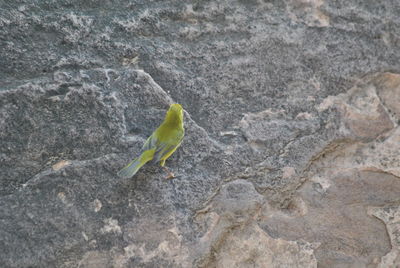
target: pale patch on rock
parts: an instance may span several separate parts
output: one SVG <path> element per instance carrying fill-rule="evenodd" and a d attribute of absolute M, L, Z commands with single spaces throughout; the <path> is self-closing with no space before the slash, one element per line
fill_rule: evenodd
<path fill-rule="evenodd" d="M 319 8 L 324 4 L 324 0 L 292 0 L 287 2 L 287 11 L 291 19 L 296 22 L 304 23 L 310 26 L 315 27 L 328 27 L 330 24 L 330 18 Z"/>
<path fill-rule="evenodd" d="M 282 173 L 282 178 L 286 179 L 294 176 L 295 174 L 296 176 L 296 170 L 292 167 L 284 167 L 283 169 L 282 167 L 283 175 Z"/>
<path fill-rule="evenodd" d="M 94 210 L 96 212 L 100 211 L 102 207 L 102 204 L 100 200 L 96 199 L 92 202 L 93 211 Z"/>
<path fill-rule="evenodd" d="M 307 96 L 307 101 L 314 102 L 316 100 L 314 96 Z"/>
<path fill-rule="evenodd" d="M 73 206 L 73 203 L 68 200 L 65 192 L 59 192 L 58 194 L 57 192 L 57 197 L 66 207 L 70 207 Z"/>
<path fill-rule="evenodd" d="M 72 13 L 68 13 L 70 14 L 66 14 L 60 18 L 60 22 L 64 22 L 61 27 L 60 31 L 64 33 L 64 40 L 67 42 L 74 43 L 78 42 L 78 41 L 89 33 L 93 25 L 94 19 L 90 16 L 80 15 Z"/>
<path fill-rule="evenodd" d="M 335 97 L 331 96 L 330 96 L 326 98 L 315 108 L 320 112 L 322 112 L 333 106 L 335 103 Z"/>
<path fill-rule="evenodd" d="M 315 162 L 311 170 L 317 174 L 313 179 L 319 181 L 323 177 L 326 182 L 326 179 L 346 170 L 357 169 L 361 171 L 371 171 L 387 173 L 395 176 L 400 177 L 400 164 L 398 154 L 400 150 L 400 128 L 396 128 L 383 142 L 379 141 L 373 141 L 369 143 L 363 143 L 359 142 L 351 143 L 346 143 L 339 145 L 332 151 L 324 155 L 324 159 Z"/>
<path fill-rule="evenodd" d="M 58 162 L 52 166 L 52 169 L 55 171 L 60 170 L 62 168 L 71 164 L 70 161 L 66 160 L 62 160 Z"/>
<path fill-rule="evenodd" d="M 266 110 L 259 112 L 255 113 L 251 113 L 245 114 L 241 121 L 240 120 L 239 126 L 242 126 L 243 123 L 245 127 L 248 121 L 254 121 L 260 119 L 264 119 L 262 120 L 268 119 L 272 119 L 280 117 L 285 114 L 285 111 L 283 109 L 279 110 L 270 109 L 266 109 Z"/>
<path fill-rule="evenodd" d="M 82 231 L 81 233 L 83 237 L 85 240 L 86 241 L 90 240 L 89 239 L 85 232 Z"/>
<path fill-rule="evenodd" d="M 269 207 L 268 204 L 264 204 L 263 197 L 255 191 L 254 187 L 250 182 L 242 180 L 236 180 L 223 185 L 219 193 L 206 208 L 198 212 L 196 218 L 200 225 L 204 226 L 206 231 L 200 240 L 198 244 L 194 245 L 192 252 L 195 256 L 196 261 L 198 267 L 219 267 L 223 268 L 256 267 L 316 267 L 317 263 L 313 253 L 314 249 L 318 244 L 312 244 L 300 241 L 287 241 L 283 239 L 275 239 L 271 237 L 258 226 L 255 220 L 261 217 L 262 207 Z M 294 171 L 288 166 L 287 171 L 292 174 Z"/>
<path fill-rule="evenodd" d="M 367 85 L 359 88 L 357 87 L 352 90 L 350 90 L 343 108 L 344 118 L 348 127 L 357 137 L 368 138 L 374 138 L 383 133 L 393 128 L 393 124 L 384 109 L 374 89 L 371 86 Z"/>
<path fill-rule="evenodd" d="M 66 198 L 66 196 L 64 192 L 59 192 L 57 195 L 57 196 L 65 205 L 67 203 Z"/>
<path fill-rule="evenodd" d="M 394 125 L 392 121 L 381 102 L 377 94 L 376 80 L 367 77 L 361 81 L 347 92 L 336 96 L 330 96 L 324 100 L 317 108 L 320 113 L 331 107 L 335 107 L 341 112 L 342 124 L 340 131 L 345 136 L 358 139 L 373 139 L 393 129 Z"/>
<path fill-rule="evenodd" d="M 288 240 L 296 241 L 303 239 L 309 242 L 318 242 L 322 244 L 314 251 L 320 267 L 331 267 L 335 264 L 344 267 L 363 267 L 373 263 L 377 259 L 387 254 L 390 249 L 389 239 L 382 223 L 371 217 L 365 212 L 368 207 L 395 201 L 400 191 L 400 181 L 394 176 L 377 172 L 364 172 L 348 169 L 343 170 L 339 169 L 335 176 L 327 177 L 317 183 L 311 180 L 306 182 L 300 189 L 288 207 L 289 217 L 279 212 L 271 213 L 260 225 L 262 229 L 276 237 Z M 324 190 L 322 185 L 330 184 L 328 190 Z"/>
<path fill-rule="evenodd" d="M 253 223 L 245 229 L 237 228 L 228 236 L 215 254 L 215 267 L 224 268 L 231 268 L 254 267 L 260 268 L 267 267 L 279 267 L 286 268 L 293 267 L 306 268 L 317 267 L 317 261 L 314 255 L 314 248 L 318 245 L 300 241 L 288 241 L 279 238 L 277 239 L 272 238 L 257 225 Z"/>
<path fill-rule="evenodd" d="M 237 132 L 233 131 L 222 131 L 218 134 L 221 136 L 236 136 L 238 135 Z"/>
<path fill-rule="evenodd" d="M 267 150 L 270 151 L 275 149 L 283 151 L 282 149 L 289 143 L 297 139 L 305 133 L 309 133 L 318 129 L 319 127 L 318 123 L 312 120 L 312 117 L 305 115 L 310 120 L 305 120 L 289 119 L 285 117 L 285 110 L 276 110 L 268 109 L 257 113 L 251 113 L 245 114 L 239 123 L 239 128 L 247 139 L 250 146 L 252 148 L 256 151 L 262 152 Z"/>
<path fill-rule="evenodd" d="M 390 112 L 394 114 L 398 121 L 400 118 L 400 74 L 390 73 L 382 73 L 374 78 L 372 81 L 377 89 L 377 93 L 386 107 Z"/>
<path fill-rule="evenodd" d="M 120 268 L 127 267 L 128 263 L 131 258 L 139 258 L 145 263 L 149 263 L 155 259 L 162 257 L 163 259 L 173 261 L 174 263 L 178 263 L 184 267 L 190 267 L 187 257 L 188 257 L 188 253 L 187 248 L 183 246 L 182 241 L 182 236 L 176 225 L 166 231 L 166 233 L 159 234 L 159 238 L 162 238 L 166 240 L 159 240 L 156 248 L 151 248 L 147 247 L 147 244 L 151 244 L 153 242 L 151 240 L 136 244 L 130 244 L 123 249 L 123 253 L 114 255 L 116 256 L 113 259 L 113 267 Z M 158 235 L 156 234 L 149 234 L 152 235 Z"/>
<path fill-rule="evenodd" d="M 296 117 L 296 119 L 304 120 L 308 120 L 314 118 L 314 115 L 311 114 L 307 112 L 301 112 L 303 113 L 299 113 Z"/>
<path fill-rule="evenodd" d="M 110 264 L 110 256 L 109 252 L 95 251 L 89 251 L 84 254 L 83 258 L 79 261 L 78 266 L 78 268 L 106 268 L 111 267 Z"/>
<path fill-rule="evenodd" d="M 385 223 L 390 239 L 392 248 L 390 252 L 386 255 L 382 257 L 380 262 L 378 268 L 396 267 L 400 267 L 400 208 L 397 204 L 392 206 L 376 207 L 372 207 L 368 208 L 368 213 L 380 219 Z"/>
<path fill-rule="evenodd" d="M 105 220 L 104 221 L 105 225 L 100 229 L 100 232 L 103 233 L 111 233 L 109 232 L 118 233 L 122 233 L 121 228 L 118 224 L 118 220 L 112 219 L 113 218 L 109 218 Z"/>

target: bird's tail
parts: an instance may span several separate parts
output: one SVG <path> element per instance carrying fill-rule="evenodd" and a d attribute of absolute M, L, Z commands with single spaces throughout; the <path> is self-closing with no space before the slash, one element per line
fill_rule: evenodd
<path fill-rule="evenodd" d="M 144 151 L 139 157 L 130 162 L 127 166 L 120 170 L 117 174 L 119 177 L 126 178 L 130 178 L 135 175 L 140 168 L 149 161 L 153 159 L 155 151 L 155 149 L 151 149 Z"/>

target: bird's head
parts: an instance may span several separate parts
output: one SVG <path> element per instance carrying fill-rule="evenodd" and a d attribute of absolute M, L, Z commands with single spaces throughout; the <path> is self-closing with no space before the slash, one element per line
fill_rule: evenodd
<path fill-rule="evenodd" d="M 181 105 L 179 104 L 171 104 L 169 109 L 167 113 L 167 118 L 173 121 L 176 121 L 183 122 L 183 109 Z"/>

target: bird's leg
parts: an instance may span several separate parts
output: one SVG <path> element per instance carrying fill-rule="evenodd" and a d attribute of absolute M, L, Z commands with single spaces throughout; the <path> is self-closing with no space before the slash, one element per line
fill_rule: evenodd
<path fill-rule="evenodd" d="M 169 175 L 165 178 L 167 179 L 171 179 L 175 178 L 175 176 L 167 167 L 163 166 L 162 167 L 168 174 Z"/>

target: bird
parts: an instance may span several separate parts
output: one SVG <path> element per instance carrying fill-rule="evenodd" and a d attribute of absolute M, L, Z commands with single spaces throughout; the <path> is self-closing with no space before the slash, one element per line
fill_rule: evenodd
<path fill-rule="evenodd" d="M 174 174 L 165 167 L 165 162 L 175 151 L 181 144 L 185 134 L 183 118 L 183 109 L 180 104 L 174 103 L 176 104 L 171 104 L 167 112 L 164 120 L 161 124 L 144 143 L 140 156 L 134 159 L 116 174 L 122 178 L 130 178 L 134 176 L 143 165 L 152 160 L 155 162 L 159 162 L 161 166 L 168 174 L 167 179 L 171 179 L 175 177 Z"/>

